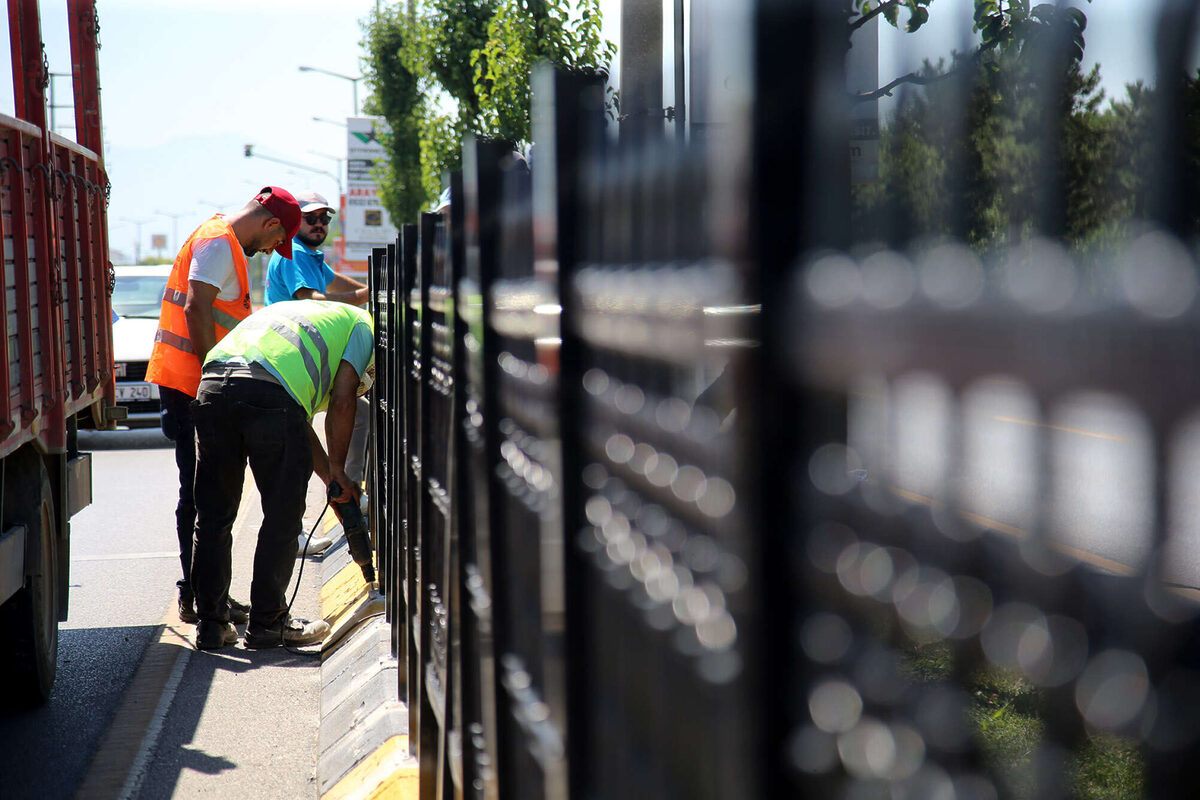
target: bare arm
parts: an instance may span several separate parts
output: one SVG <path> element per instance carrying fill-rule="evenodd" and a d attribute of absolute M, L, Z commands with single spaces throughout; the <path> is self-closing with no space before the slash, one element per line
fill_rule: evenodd
<path fill-rule="evenodd" d="M 363 283 L 336 272 L 326 289 L 323 293 L 307 287 L 302 287 L 296 290 L 293 297 L 299 300 L 308 299 L 325 300 L 348 303 L 354 305 L 365 305 L 369 298 L 369 289 Z"/>
<path fill-rule="evenodd" d="M 325 429 L 326 439 L 329 449 L 329 478 L 326 482 L 336 481 L 343 490 L 342 495 L 336 499 L 340 502 L 348 502 L 356 499 L 361 493 L 360 487 L 345 474 L 345 462 L 353 429 L 356 407 L 356 392 L 361 379 L 354 367 L 348 361 L 341 361 L 334 377 L 329 404 L 326 412 Z"/>
<path fill-rule="evenodd" d="M 217 287 L 202 281 L 190 280 L 184 308 L 185 317 L 194 351 L 202 365 L 208 353 L 216 343 L 215 322 L 212 309 L 219 291 Z"/>
<path fill-rule="evenodd" d="M 322 445 L 319 437 L 313 428 L 310 421 L 307 430 L 310 446 L 312 451 L 314 471 L 323 482 L 328 485 L 330 477 L 329 459 Z"/>
<path fill-rule="evenodd" d="M 327 287 L 327 291 L 338 292 L 348 292 L 367 288 L 366 285 L 342 273 L 335 272 L 333 278 Z"/>

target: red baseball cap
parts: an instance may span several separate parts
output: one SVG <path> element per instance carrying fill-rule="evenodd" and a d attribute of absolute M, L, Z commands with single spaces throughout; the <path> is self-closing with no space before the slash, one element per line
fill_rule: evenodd
<path fill-rule="evenodd" d="M 292 259 L 292 240 L 299 230 L 302 216 L 298 202 L 293 195 L 286 190 L 275 186 L 269 186 L 263 188 L 254 199 L 274 216 L 280 220 L 286 232 L 286 236 L 281 244 L 273 249 L 283 257 L 288 259 Z"/>

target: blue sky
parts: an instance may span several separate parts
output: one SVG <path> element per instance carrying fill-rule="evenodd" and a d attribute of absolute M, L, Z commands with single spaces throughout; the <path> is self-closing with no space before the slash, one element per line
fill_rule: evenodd
<path fill-rule="evenodd" d="M 345 157 L 345 128 L 312 120 L 314 116 L 343 119 L 354 111 L 352 82 L 297 69 L 303 64 L 357 77 L 360 34 L 359 22 L 374 6 L 374 0 L 204 0 L 100 0 L 100 64 L 106 164 L 113 187 L 110 206 L 110 243 L 131 257 L 139 226 L 128 220 L 141 220 L 142 255 L 149 254 L 152 234 L 164 234 L 169 241 L 163 255 L 174 256 L 176 235 L 182 240 L 214 210 L 241 206 L 263 185 L 276 184 L 295 191 L 312 187 L 333 200 L 338 190 L 334 179 L 243 155 L 243 144 L 253 143 L 257 152 L 332 173 L 339 171 L 337 162 L 312 152 Z M 42 26 L 51 72 L 70 72 L 64 1 L 42 2 Z M 1 59 L 0 112 L 12 114 L 11 72 L 6 59 Z M 74 138 L 70 110 L 57 112 L 58 131 Z M 56 91 L 70 95 L 69 79 L 56 79 Z M 359 84 L 360 103 L 366 88 Z"/>
<path fill-rule="evenodd" d="M 253 143 L 257 152 L 320 170 L 337 171 L 337 162 L 323 156 L 345 154 L 345 130 L 312 117 L 343 118 L 353 113 L 351 82 L 297 69 L 304 64 L 352 76 L 359 75 L 360 25 L 377 0 L 100 0 L 101 80 L 107 166 L 113 187 L 110 209 L 111 245 L 132 257 L 140 219 L 141 251 L 148 254 L 153 233 L 167 235 L 166 254 L 214 209 L 240 206 L 266 183 L 297 190 L 312 187 L 332 199 L 338 190 L 333 178 L 243 156 L 243 144 Z M 1110 96 L 1125 83 L 1152 73 L 1151 29 L 1143 17 L 1146 3 L 1129 0 L 1099 0 L 1080 4 L 1089 17 L 1087 59 L 1100 61 Z M 900 74 L 924 57 L 943 55 L 966 40 L 970 25 L 971 0 L 933 0 L 930 23 L 916 35 L 899 34 L 883 26 L 880 47 L 880 77 Z M 64 1 L 42 2 L 43 35 L 52 72 L 69 72 Z M 12 114 L 11 79 L 7 59 L 0 59 L 0 112 Z M 619 0 L 604 0 L 606 34 L 619 43 Z M 70 111 L 58 111 L 59 130 L 72 136 Z M 664 21 L 670 25 L 672 0 L 664 0 Z M 59 92 L 69 94 L 69 80 L 56 79 Z M 667 77 L 665 105 L 672 103 L 673 90 Z M 668 29 L 664 58 L 671 60 Z M 360 102 L 367 93 L 360 83 Z"/>

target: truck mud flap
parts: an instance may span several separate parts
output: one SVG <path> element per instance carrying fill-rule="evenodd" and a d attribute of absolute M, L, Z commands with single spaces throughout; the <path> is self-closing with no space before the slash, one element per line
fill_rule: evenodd
<path fill-rule="evenodd" d="M 4 603 L 24 586 L 24 568 L 26 544 L 26 528 L 22 525 L 16 525 L 0 534 L 0 604 Z"/>
<path fill-rule="evenodd" d="M 69 459 L 66 466 L 67 490 L 66 505 L 64 522 L 69 519 L 92 502 L 92 474 L 91 453 L 79 453 L 76 457 Z"/>

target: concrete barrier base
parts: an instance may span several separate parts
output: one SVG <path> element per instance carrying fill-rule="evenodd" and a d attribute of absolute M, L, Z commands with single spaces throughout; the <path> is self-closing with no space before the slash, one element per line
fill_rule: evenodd
<path fill-rule="evenodd" d="M 363 580 L 360 568 L 350 557 L 344 537 L 339 536 L 321 560 L 322 579 L 321 600 L 322 617 L 330 623 L 332 630 L 323 647 L 321 673 L 322 685 L 317 774 L 322 800 L 371 800 L 391 797 L 405 800 L 418 798 L 418 765 L 409 750 L 408 711 L 399 694 L 400 665 L 390 651 L 390 625 L 384 620 L 384 598 Z M 340 534 L 340 525 L 335 525 L 327 535 Z"/>

